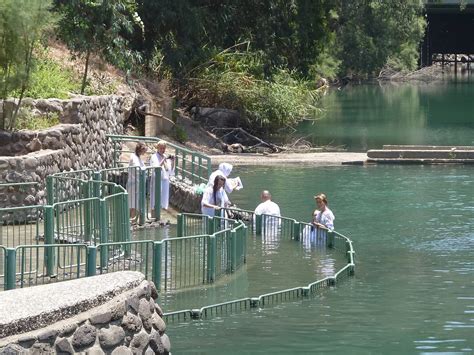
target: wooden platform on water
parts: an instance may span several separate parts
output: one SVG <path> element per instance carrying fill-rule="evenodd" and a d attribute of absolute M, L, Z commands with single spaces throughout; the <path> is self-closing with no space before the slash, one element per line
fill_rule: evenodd
<path fill-rule="evenodd" d="M 367 163 L 394 164 L 474 164 L 474 146 L 439 146 L 417 145 L 384 145 L 382 149 L 369 150 L 367 153 Z"/>

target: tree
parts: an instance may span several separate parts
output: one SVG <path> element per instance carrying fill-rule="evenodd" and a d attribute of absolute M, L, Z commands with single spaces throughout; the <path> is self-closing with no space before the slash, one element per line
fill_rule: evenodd
<path fill-rule="evenodd" d="M 129 41 L 124 36 L 132 31 L 136 5 L 133 0 L 56 0 L 56 10 L 61 14 L 60 27 L 60 36 L 74 54 L 85 59 L 85 63 L 81 88 L 82 95 L 86 87 L 91 53 L 101 53 L 111 62 L 122 68 L 129 68 L 137 57 L 137 53 L 129 49 Z"/>
<path fill-rule="evenodd" d="M 2 117 L 2 122 L 0 122 L 0 127 L 10 129 L 14 128 L 17 115 L 25 92 L 28 87 L 31 72 L 34 65 L 34 49 L 37 44 L 54 23 L 54 17 L 50 10 L 51 4 L 51 0 L 0 0 L 0 98 L 5 99 L 15 91 L 19 91 L 19 100 L 8 125 L 6 122 L 6 117 Z M 5 108 L 5 100 L 3 104 Z"/>
<path fill-rule="evenodd" d="M 339 17 L 339 22 L 337 32 L 337 43 L 339 50 L 338 54 L 342 61 L 342 75 L 351 74 L 364 77 L 374 75 L 390 60 L 396 63 L 402 69 L 415 69 L 417 56 L 417 49 L 424 33 L 425 21 L 422 15 L 423 5 L 421 1 L 403 0 L 384 1 L 378 0 L 355 0 L 347 1 L 341 0 L 334 4 Z"/>

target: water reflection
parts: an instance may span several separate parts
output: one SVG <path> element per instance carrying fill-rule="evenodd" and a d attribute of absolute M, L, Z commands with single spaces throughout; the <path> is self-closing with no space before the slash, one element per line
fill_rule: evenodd
<path fill-rule="evenodd" d="M 310 135 L 313 144 L 322 146 L 327 145 L 344 146 L 353 151 L 364 151 L 375 148 L 380 148 L 385 144 L 468 145 L 474 145 L 474 125 L 471 118 L 474 107 L 472 99 L 474 92 L 474 81 L 460 82 L 445 81 L 436 83 L 412 85 L 413 84 L 383 85 L 374 84 L 347 87 L 342 90 L 332 90 L 322 99 L 323 115 L 314 122 L 303 122 L 298 129 L 303 135 Z"/>

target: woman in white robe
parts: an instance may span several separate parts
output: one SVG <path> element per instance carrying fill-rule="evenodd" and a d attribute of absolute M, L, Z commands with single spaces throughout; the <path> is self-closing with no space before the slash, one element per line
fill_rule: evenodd
<path fill-rule="evenodd" d="M 138 142 L 135 148 L 135 153 L 131 153 L 129 164 L 127 186 L 128 197 L 128 201 L 130 212 L 130 218 L 135 219 L 137 216 L 137 212 L 139 205 L 138 199 L 139 193 L 138 194 L 139 186 L 139 178 L 140 170 L 145 170 L 146 167 L 141 157 L 146 153 L 147 149 L 146 145 L 142 142 Z"/>
<path fill-rule="evenodd" d="M 230 202 L 223 188 L 225 184 L 225 178 L 221 175 L 217 175 L 214 179 L 213 185 L 205 188 L 201 202 L 201 210 L 202 214 L 207 216 L 214 217 L 215 215 L 215 211 L 228 206 Z"/>
<path fill-rule="evenodd" d="M 165 157 L 166 146 L 167 148 L 165 141 L 159 141 L 156 145 L 156 153 L 151 156 L 150 163 L 150 167 L 161 167 L 161 199 L 160 204 L 161 208 L 167 210 L 169 207 L 169 200 L 170 178 L 172 176 L 174 176 L 175 162 L 174 157 Z M 150 188 L 150 203 L 152 211 L 152 216 L 156 215 L 155 214 L 155 184 L 156 182 L 155 171 L 153 171 L 151 179 Z"/>
<path fill-rule="evenodd" d="M 335 217 L 332 211 L 328 207 L 328 201 L 326 195 L 321 193 L 315 196 L 314 197 L 318 208 L 314 211 L 313 215 L 312 226 L 316 227 L 312 238 L 316 237 L 319 239 L 320 237 L 325 238 L 327 235 L 327 231 L 334 231 L 334 223 Z"/>

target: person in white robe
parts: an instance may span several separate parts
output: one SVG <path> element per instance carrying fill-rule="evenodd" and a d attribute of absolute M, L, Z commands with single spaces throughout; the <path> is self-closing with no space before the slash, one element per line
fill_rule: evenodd
<path fill-rule="evenodd" d="M 319 237 L 325 238 L 327 235 L 327 231 L 334 231 L 334 223 L 335 217 L 333 213 L 328 206 L 328 202 L 327 198 L 325 194 L 322 193 L 315 196 L 314 197 L 318 208 L 314 211 L 313 215 L 312 226 L 316 227 L 314 233 L 312 237 L 321 238 Z"/>
<path fill-rule="evenodd" d="M 147 148 L 145 144 L 141 142 L 138 142 L 135 148 L 135 153 L 131 153 L 129 164 L 127 186 L 126 186 L 128 194 L 128 201 L 130 212 L 130 218 L 135 219 L 137 216 L 138 204 L 138 200 L 139 178 L 140 170 L 145 170 L 146 167 L 141 157 L 147 152 Z"/>
<path fill-rule="evenodd" d="M 156 145 L 156 153 L 151 156 L 150 163 L 150 167 L 161 167 L 161 199 L 160 204 L 161 208 L 167 210 L 169 207 L 169 200 L 170 178 L 172 176 L 174 176 L 175 166 L 175 161 L 174 156 L 166 156 L 165 153 L 167 147 L 165 141 L 159 141 Z M 150 201 L 152 216 L 155 216 L 155 185 L 156 181 L 155 172 L 154 169 L 151 176 L 150 187 Z"/>
<path fill-rule="evenodd" d="M 207 216 L 214 217 L 216 211 L 226 207 L 230 205 L 230 202 L 224 190 L 225 181 L 225 177 L 221 175 L 217 175 L 214 179 L 214 182 L 212 186 L 208 186 L 204 191 L 203 196 L 201 202 L 201 210 L 202 214 Z"/>
<path fill-rule="evenodd" d="M 272 194 L 267 190 L 263 190 L 260 196 L 262 202 L 257 206 L 254 212 L 255 215 L 265 215 L 265 219 L 263 227 L 265 234 L 274 234 L 278 233 L 281 222 L 280 218 L 274 218 L 277 217 L 281 217 L 279 205 L 272 201 Z"/>
<path fill-rule="evenodd" d="M 231 193 L 234 189 L 239 188 L 238 184 L 234 183 L 234 179 L 229 179 L 229 176 L 232 171 L 233 167 L 231 164 L 227 163 L 220 163 L 218 168 L 219 169 L 210 174 L 209 180 L 207 184 L 207 187 L 212 187 L 214 183 L 215 177 L 219 175 L 224 177 L 225 179 L 226 177 L 226 182 L 224 188 L 225 192 L 227 193 Z"/>

